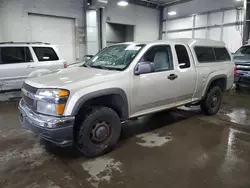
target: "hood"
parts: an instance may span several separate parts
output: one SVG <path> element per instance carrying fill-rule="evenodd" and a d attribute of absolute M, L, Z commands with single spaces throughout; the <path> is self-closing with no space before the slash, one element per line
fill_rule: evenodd
<path fill-rule="evenodd" d="M 246 55 L 242 56 L 234 56 L 233 58 L 236 64 L 250 64 L 250 55 Z"/>
<path fill-rule="evenodd" d="M 107 81 L 111 79 L 111 75 L 114 75 L 120 73 L 117 71 L 105 70 L 92 68 L 78 67 L 71 67 L 73 68 L 69 68 L 63 69 L 55 73 L 50 73 L 34 78 L 26 80 L 25 82 L 30 85 L 37 88 L 63 88 L 67 89 L 67 85 L 78 82 L 83 81 L 84 81 L 85 85 L 89 84 L 90 85 L 97 83 L 103 82 Z"/>

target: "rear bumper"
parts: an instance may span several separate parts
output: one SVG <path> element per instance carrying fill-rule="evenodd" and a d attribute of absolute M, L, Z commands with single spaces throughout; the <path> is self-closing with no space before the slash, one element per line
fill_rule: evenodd
<path fill-rule="evenodd" d="M 73 142 L 73 127 L 75 118 L 73 117 L 55 117 L 42 115 L 35 112 L 28 108 L 23 101 L 22 99 L 19 104 L 21 126 L 26 129 L 30 130 L 41 137 L 42 138 L 48 141 L 60 146 L 67 146 L 72 144 Z"/>
<path fill-rule="evenodd" d="M 234 79 L 234 83 L 237 85 L 239 85 L 245 87 L 250 87 L 250 77 L 248 76 L 242 76 L 236 75 Z"/>

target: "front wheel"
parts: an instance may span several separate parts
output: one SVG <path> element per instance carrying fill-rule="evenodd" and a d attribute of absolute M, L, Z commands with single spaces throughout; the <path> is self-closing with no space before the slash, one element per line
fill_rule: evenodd
<path fill-rule="evenodd" d="M 113 149 L 119 139 L 121 130 L 121 124 L 120 119 L 117 113 L 113 110 L 109 108 L 105 107 L 98 107 L 91 110 L 82 116 L 82 121 L 80 116 L 77 122 L 75 136 L 75 140 L 77 149 L 81 152 L 88 157 L 94 157 L 102 155 Z"/>
<path fill-rule="evenodd" d="M 214 87 L 210 89 L 206 95 L 206 96 L 201 102 L 201 106 L 200 104 L 201 109 L 204 113 L 208 115 L 212 115 L 217 114 L 217 113 L 220 109 L 221 104 L 222 100 L 222 91 L 220 87 L 216 86 L 214 86 Z"/>

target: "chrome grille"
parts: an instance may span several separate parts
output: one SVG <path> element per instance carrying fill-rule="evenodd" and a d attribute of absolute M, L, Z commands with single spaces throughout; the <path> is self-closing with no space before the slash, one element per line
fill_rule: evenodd
<path fill-rule="evenodd" d="M 23 94 L 22 97 L 23 95 L 23 99 L 26 105 L 33 109 L 34 107 L 34 100 L 28 97 Z"/>
<path fill-rule="evenodd" d="M 23 87 L 24 89 L 33 94 L 35 94 L 36 93 L 38 89 L 29 85 L 25 83 L 24 82 Z"/>
<path fill-rule="evenodd" d="M 30 107 L 30 108 L 34 110 L 36 109 L 36 105 L 34 100 L 31 96 L 35 95 L 36 91 L 37 93 L 37 88 L 31 86 L 25 83 L 24 82 L 22 89 L 22 96 L 24 101 L 26 105 Z"/>

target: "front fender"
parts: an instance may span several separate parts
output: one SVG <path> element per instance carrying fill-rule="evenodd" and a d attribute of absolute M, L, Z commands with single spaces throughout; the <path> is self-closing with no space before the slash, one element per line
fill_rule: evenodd
<path fill-rule="evenodd" d="M 71 113 L 72 117 L 73 116 L 77 115 L 80 109 L 84 104 L 85 103 L 89 100 L 94 98 L 103 96 L 108 95 L 114 94 L 118 95 L 122 98 L 123 102 L 123 104 L 121 104 L 122 112 L 122 116 L 124 119 L 128 119 L 129 117 L 129 109 L 127 96 L 124 90 L 120 88 L 111 88 L 107 89 L 104 89 L 92 92 L 89 93 L 79 98 L 76 102 Z"/>

